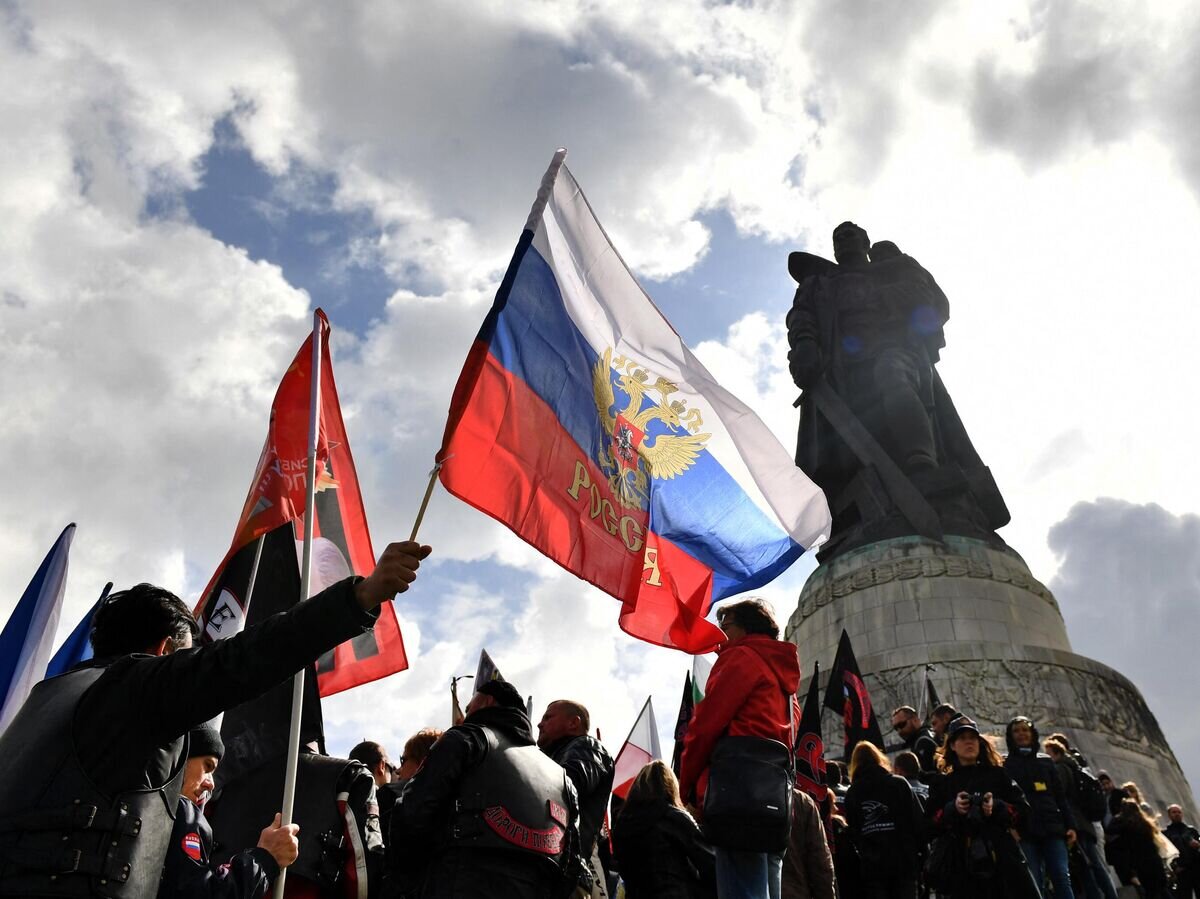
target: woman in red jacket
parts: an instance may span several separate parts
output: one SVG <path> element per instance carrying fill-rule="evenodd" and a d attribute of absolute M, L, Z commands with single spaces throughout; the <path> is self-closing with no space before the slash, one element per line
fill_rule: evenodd
<path fill-rule="evenodd" d="M 776 740 L 787 746 L 793 746 L 793 721 L 799 718 L 794 696 L 801 680 L 796 645 L 778 640 L 779 628 L 769 606 L 761 599 L 753 598 L 722 607 L 716 618 L 729 639 L 717 650 L 718 657 L 707 682 L 705 697 L 696 707 L 686 734 L 680 766 L 681 795 L 698 808 L 702 803 L 710 757 L 718 740 L 724 736 L 752 736 Z M 757 852 L 717 847 L 716 852 L 718 894 L 721 899 L 779 899 L 781 886 L 782 853 Z"/>

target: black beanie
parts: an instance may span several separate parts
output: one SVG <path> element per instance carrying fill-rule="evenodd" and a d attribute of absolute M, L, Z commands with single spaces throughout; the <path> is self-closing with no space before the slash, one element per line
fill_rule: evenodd
<path fill-rule="evenodd" d="M 493 697 L 499 706 L 526 710 L 526 703 L 517 690 L 508 682 L 496 679 L 488 682 L 479 687 L 476 692 Z"/>
<path fill-rule="evenodd" d="M 224 754 L 224 745 L 220 734 L 212 724 L 207 722 L 192 729 L 189 733 L 189 758 L 208 756 L 214 756 L 219 760 Z"/>

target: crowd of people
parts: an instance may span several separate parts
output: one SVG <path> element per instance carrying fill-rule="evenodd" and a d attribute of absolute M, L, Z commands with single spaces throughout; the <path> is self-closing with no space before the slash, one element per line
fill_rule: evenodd
<path fill-rule="evenodd" d="M 208 719 L 282 681 L 373 622 L 377 606 L 410 585 L 429 548 L 407 543 L 390 546 L 370 578 L 346 581 L 230 639 L 194 647 L 200 631 L 185 604 L 166 591 L 145 584 L 112 596 L 93 623 L 94 661 L 40 684 L 0 740 L 0 896 L 141 898 L 211 896 L 261 898 L 291 865 L 288 895 L 404 899 L 555 899 L 620 896 L 635 899 L 876 899 L 1117 898 L 1119 890 L 1148 899 L 1195 895 L 1200 884 L 1200 833 L 1173 804 L 1164 825 L 1136 788 L 1093 769 L 1062 733 L 1042 738 L 1035 722 L 1019 714 L 1007 724 L 1002 752 L 968 715 L 946 704 L 934 709 L 927 725 L 912 707 L 896 708 L 890 723 L 904 747 L 892 759 L 870 741 L 854 745 L 847 764 L 827 760 L 821 783 L 795 773 L 799 661 L 764 602 L 752 599 L 722 606 L 717 619 L 727 636 L 683 739 L 677 772 L 658 759 L 642 767 L 619 800 L 614 794 L 614 760 L 592 731 L 589 710 L 577 699 L 553 700 L 535 724 L 518 689 L 501 679 L 479 685 L 459 724 L 413 732 L 396 762 L 380 742 L 364 741 L 329 769 L 336 826 L 312 834 L 265 812 L 254 846 L 236 845 L 209 822 L 205 805 L 226 747 Z"/>

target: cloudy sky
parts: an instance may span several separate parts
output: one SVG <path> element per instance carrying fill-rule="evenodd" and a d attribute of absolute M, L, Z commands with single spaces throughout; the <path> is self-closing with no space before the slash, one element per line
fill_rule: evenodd
<path fill-rule="evenodd" d="M 619 249 L 699 356 L 791 445 L 796 422 L 782 325 L 792 294 L 785 255 L 799 247 L 828 255 L 831 227 L 849 217 L 918 258 L 938 279 L 953 303 L 941 373 L 1014 515 L 1003 536 L 1058 593 L 1075 647 L 1136 679 L 1193 778 L 1200 778 L 1200 736 L 1189 669 L 1200 632 L 1200 483 L 1192 475 L 1199 320 L 1193 264 L 1200 225 L 1200 12 L 1189 2 L 886 3 L 882 2 L 458 2 L 42 3 L 0 2 L 0 448 L 7 472 L 0 528 L 0 618 L 5 617 L 63 525 L 78 521 L 63 630 L 79 619 L 105 582 L 157 581 L 193 600 L 226 549 L 264 437 L 272 394 L 319 304 L 333 320 L 335 368 L 376 545 L 407 535 L 442 428 L 451 386 L 515 244 L 543 170 L 558 145 Z M 614 748 L 648 692 L 668 724 L 688 658 L 635 643 L 616 629 L 617 604 L 549 564 L 484 517 L 439 491 L 421 535 L 437 549 L 418 589 L 398 602 L 413 669 L 326 703 L 327 725 L 335 752 L 368 735 L 395 747 L 419 726 L 445 723 L 449 675 L 473 671 L 480 645 L 538 704 L 564 694 L 584 700 Z M 803 561 L 764 592 L 786 618 L 813 563 Z"/>

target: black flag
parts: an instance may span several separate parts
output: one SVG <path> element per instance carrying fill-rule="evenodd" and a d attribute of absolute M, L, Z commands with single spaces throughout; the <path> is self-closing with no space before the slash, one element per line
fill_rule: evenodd
<path fill-rule="evenodd" d="M 685 673 L 685 681 L 681 701 L 674 732 L 674 746 L 671 767 L 678 778 L 680 772 L 680 765 L 684 740 L 694 709 L 694 696 L 691 678 L 691 671 Z"/>
<path fill-rule="evenodd" d="M 926 665 L 925 676 L 925 688 L 927 705 L 925 714 L 921 720 L 926 721 L 933 712 L 941 703 L 938 694 L 930 676 L 931 671 L 934 670 L 933 665 Z"/>
<path fill-rule="evenodd" d="M 824 700 L 824 705 L 842 714 L 845 727 L 844 759 L 848 761 L 854 747 L 859 742 L 865 740 L 873 743 L 883 751 L 885 748 L 883 738 L 866 686 L 862 679 L 848 634 L 843 630 L 840 638 L 833 669 Z"/>
<path fill-rule="evenodd" d="M 796 744 L 794 748 L 796 769 L 796 786 L 806 791 L 820 806 L 828 792 L 821 722 L 821 706 L 819 692 L 819 666 L 815 662 L 813 672 L 797 731 Z"/>
<path fill-rule="evenodd" d="M 245 608 L 246 591 L 258 541 L 250 543 L 233 555 L 211 592 L 215 601 L 214 612 L 206 618 L 204 640 L 217 640 L 227 636 L 224 630 L 241 631 L 242 623 L 236 619 L 244 615 L 244 626 L 251 626 L 278 612 L 294 607 L 301 591 L 294 526 L 289 522 L 264 535 L 261 558 L 249 607 Z M 219 789 L 269 760 L 281 758 L 287 754 L 292 700 L 292 682 L 290 678 L 260 696 L 225 712 L 221 730 L 226 749 L 215 778 Z M 311 665 L 306 676 L 300 743 L 316 742 L 324 753 L 324 732 L 316 672 Z"/>

